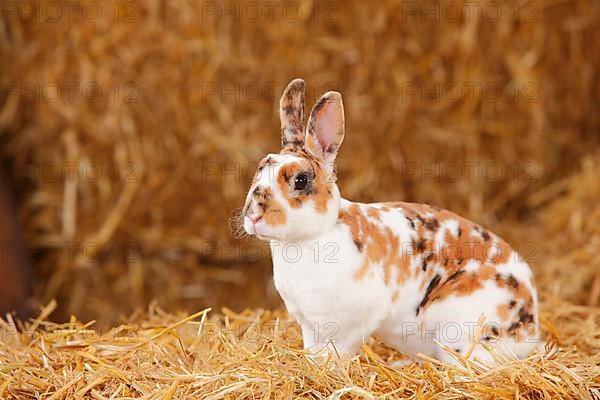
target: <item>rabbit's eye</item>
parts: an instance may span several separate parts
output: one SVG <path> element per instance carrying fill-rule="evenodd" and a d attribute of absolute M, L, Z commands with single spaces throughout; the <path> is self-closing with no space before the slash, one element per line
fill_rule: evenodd
<path fill-rule="evenodd" d="M 306 189 L 308 182 L 308 177 L 306 173 L 301 173 L 296 176 L 294 184 L 294 190 L 296 190 L 300 191 Z"/>

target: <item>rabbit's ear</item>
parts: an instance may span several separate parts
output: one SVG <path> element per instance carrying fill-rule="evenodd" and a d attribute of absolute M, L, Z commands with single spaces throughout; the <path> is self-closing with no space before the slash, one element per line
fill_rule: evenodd
<path fill-rule="evenodd" d="M 305 84 L 303 79 L 295 79 L 289 83 L 280 100 L 280 111 L 282 147 L 291 146 L 302 146 L 304 139 L 304 104 Z"/>
<path fill-rule="evenodd" d="M 331 91 L 324 94 L 316 103 L 311 112 L 307 126 L 307 132 L 305 140 L 305 148 L 314 155 L 325 160 L 326 163 L 333 163 L 337 154 L 339 148 L 343 141 L 345 132 L 344 123 L 344 112 L 341 93 Z"/>

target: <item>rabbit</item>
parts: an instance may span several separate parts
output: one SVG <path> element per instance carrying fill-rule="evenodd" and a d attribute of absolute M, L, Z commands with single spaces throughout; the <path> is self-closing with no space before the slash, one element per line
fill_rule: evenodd
<path fill-rule="evenodd" d="M 309 354 L 329 354 L 334 351 L 341 356 L 352 357 L 359 353 L 363 342 L 373 335 L 413 360 L 419 361 L 419 353 L 451 365 L 458 362 L 453 352 L 487 362 L 493 361 L 493 355 L 483 346 L 469 347 L 472 342 L 486 343 L 505 353 L 524 358 L 539 345 L 537 294 L 530 267 L 504 240 L 478 225 L 449 211 L 425 204 L 390 202 L 364 204 L 343 199 L 336 183 L 335 160 L 345 134 L 342 94 L 332 91 L 325 93 L 315 104 L 304 127 L 304 81 L 296 78 L 287 86 L 280 100 L 280 110 L 282 150 L 277 154 L 269 154 L 259 162 L 242 210 L 244 231 L 269 242 L 273 264 L 274 284 L 289 313 L 300 325 L 304 346 Z M 479 329 L 478 322 L 482 314 L 486 320 Z"/>

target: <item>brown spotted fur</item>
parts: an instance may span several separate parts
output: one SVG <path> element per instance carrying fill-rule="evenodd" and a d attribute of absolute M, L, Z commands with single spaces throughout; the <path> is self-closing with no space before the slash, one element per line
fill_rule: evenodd
<path fill-rule="evenodd" d="M 357 249 L 365 255 L 365 261 L 355 274 L 355 279 L 361 280 L 373 265 L 383 261 L 385 283 L 389 284 L 391 268 L 398 268 L 398 285 L 411 276 L 410 265 L 420 259 L 421 267 L 414 270 L 415 278 L 421 279 L 421 287 L 425 290 L 425 294 L 416 311 L 417 315 L 434 302 L 440 301 L 451 296 L 467 296 L 483 287 L 484 282 L 492 280 L 500 287 L 510 291 L 514 299 L 508 304 L 499 305 L 498 312 L 501 318 L 506 324 L 504 328 L 511 336 L 524 337 L 523 329 L 527 330 L 533 321 L 533 297 L 528 288 L 511 275 L 505 276 L 496 272 L 495 266 L 506 262 L 513 252 L 507 243 L 478 225 L 449 211 L 436 208 L 426 204 L 416 204 L 400 202 L 392 202 L 364 206 L 366 213 L 356 203 L 348 209 L 340 211 L 338 222 L 348 225 Z M 393 234 L 392 230 L 381 223 L 380 213 L 399 208 L 419 239 L 407 242 Z M 444 236 L 445 246 L 436 249 L 434 235 L 445 221 L 449 219 L 457 220 L 459 228 L 456 236 L 447 230 Z M 473 260 L 480 264 L 480 268 L 474 272 L 467 272 L 464 267 Z M 496 249 L 496 254 L 490 257 L 487 252 L 493 245 Z M 434 265 L 443 266 L 442 273 L 431 267 Z M 399 251 L 401 243 L 405 243 L 403 249 Z"/>

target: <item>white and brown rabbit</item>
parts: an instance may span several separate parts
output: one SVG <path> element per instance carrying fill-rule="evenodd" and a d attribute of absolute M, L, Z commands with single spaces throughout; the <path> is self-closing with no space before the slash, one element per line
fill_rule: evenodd
<path fill-rule="evenodd" d="M 304 80 L 296 79 L 289 84 L 280 101 L 282 148 L 279 154 L 269 154 L 259 164 L 242 212 L 245 231 L 270 242 L 274 269 L 274 282 L 289 312 L 301 326 L 305 348 L 317 351 L 332 341 L 337 352 L 347 356 L 357 354 L 363 341 L 373 334 L 412 358 L 421 353 L 452 364 L 455 360 L 440 344 L 465 354 L 476 332 L 483 332 L 478 339 L 490 343 L 505 353 L 525 357 L 539 342 L 537 298 L 531 271 L 526 262 L 500 238 L 476 224 L 448 211 L 427 205 L 400 202 L 364 204 L 342 199 L 336 182 L 334 161 L 344 138 L 344 114 L 341 94 L 329 91 L 316 102 L 304 129 Z M 490 360 L 491 354 L 479 345 L 471 354 L 475 358 Z M 480 315 L 485 315 L 485 330 L 476 330 Z"/>

